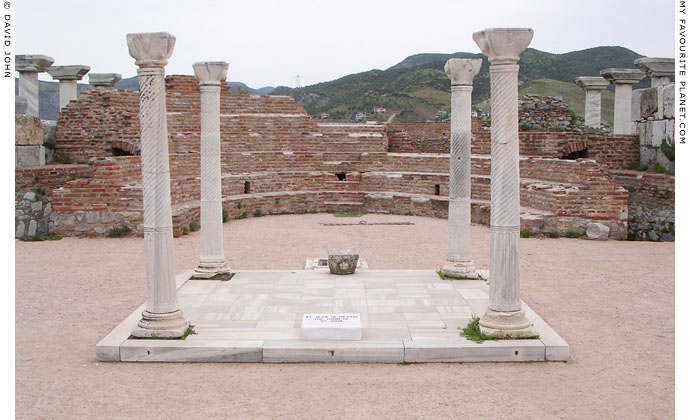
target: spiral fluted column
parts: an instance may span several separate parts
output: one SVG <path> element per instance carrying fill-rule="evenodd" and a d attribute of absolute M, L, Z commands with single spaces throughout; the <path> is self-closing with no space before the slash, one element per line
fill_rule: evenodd
<path fill-rule="evenodd" d="M 481 67 L 482 59 L 458 59 L 454 58 L 447 61 L 444 72 L 451 78 L 451 133 L 449 183 L 449 199 L 448 220 L 449 232 L 447 260 L 442 269 L 443 273 L 446 277 L 462 279 L 474 279 L 478 278 L 471 254 L 471 209 L 470 205 L 471 185 L 471 100 L 473 78 L 478 74 Z"/>
<path fill-rule="evenodd" d="M 229 63 L 221 62 L 201 62 L 193 65 L 195 75 L 200 83 L 201 121 L 201 221 L 201 254 L 199 263 L 194 272 L 193 277 L 207 279 L 222 277 L 219 275 L 227 275 L 230 271 L 226 264 L 223 247 L 221 178 L 220 121 L 220 103 L 221 81 L 226 78 Z"/>
<path fill-rule="evenodd" d="M 496 337 L 528 337 L 536 336 L 521 306 L 520 294 L 519 259 L 520 203 L 519 182 L 518 92 L 519 55 L 527 48 L 533 36 L 532 29 L 500 28 L 481 31 L 473 34 L 473 38 L 484 54 L 489 57 L 491 86 L 491 200 L 490 235 L 490 292 L 489 307 L 480 320 L 480 328 L 485 335 Z"/>
<path fill-rule="evenodd" d="M 156 337 L 172 338 L 181 337 L 188 326 L 179 307 L 174 271 L 172 245 L 173 240 L 171 206 L 167 121 L 166 114 L 164 68 L 174 48 L 175 37 L 167 33 L 141 33 L 126 35 L 130 55 L 135 59 L 138 67 L 140 108 L 139 113 L 141 136 L 141 156 L 144 212 L 144 233 L 148 298 L 142 317 L 133 333 L 135 337 Z"/>

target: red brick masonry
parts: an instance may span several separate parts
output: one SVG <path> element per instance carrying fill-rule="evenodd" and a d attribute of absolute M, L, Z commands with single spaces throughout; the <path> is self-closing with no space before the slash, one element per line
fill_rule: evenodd
<path fill-rule="evenodd" d="M 258 216 L 271 213 L 323 211 L 345 209 L 447 217 L 449 124 L 439 123 L 373 125 L 355 124 L 317 124 L 293 98 L 278 96 L 236 95 L 223 90 L 221 97 L 221 139 L 224 206 L 230 217 Z M 99 235 L 124 224 L 141 231 L 142 194 L 139 152 L 138 91 L 100 90 L 85 93 L 63 110 L 58 120 L 57 137 L 58 150 L 67 154 L 80 165 L 61 165 L 17 171 L 17 191 L 33 188 L 34 175 L 52 192 L 53 207 L 58 214 L 57 233 L 61 235 Z M 521 202 L 524 228 L 540 232 L 554 232 L 563 235 L 570 229 L 583 230 L 589 219 L 610 224 L 614 238 L 627 235 L 628 192 L 607 175 L 609 169 L 623 169 L 640 157 L 634 136 L 579 135 L 571 133 L 521 132 Z M 197 80 L 190 76 L 168 76 L 166 84 L 174 230 L 177 235 L 199 216 L 199 92 Z M 490 133 L 474 123 L 472 198 L 474 222 L 488 223 L 490 192 Z M 563 160 L 558 158 L 586 148 L 592 160 Z M 114 156 L 129 153 L 135 156 Z"/>

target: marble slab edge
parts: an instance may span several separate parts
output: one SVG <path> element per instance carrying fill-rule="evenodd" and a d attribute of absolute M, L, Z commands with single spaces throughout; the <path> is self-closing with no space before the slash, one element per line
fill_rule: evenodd
<path fill-rule="evenodd" d="M 263 363 L 303 363 L 308 362 L 321 363 L 330 362 L 353 363 L 404 363 L 404 345 L 400 340 L 375 342 L 369 341 L 359 341 L 345 342 L 323 341 L 280 340 L 272 341 L 266 340 L 263 346 Z"/>
<path fill-rule="evenodd" d="M 121 361 L 126 362 L 240 362 L 261 363 L 263 359 L 263 341 L 241 340 L 196 340 L 192 342 L 181 340 L 137 340 L 125 340 L 120 349 Z"/>
<path fill-rule="evenodd" d="M 537 314 L 527 305 L 523 301 L 523 307 L 525 310 L 527 317 L 533 321 L 534 327 L 538 333 L 540 341 L 545 345 L 545 352 L 544 361 L 556 361 L 567 362 L 569 359 L 569 344 Z"/>
<path fill-rule="evenodd" d="M 145 302 L 136 309 L 122 322 L 117 326 L 96 345 L 96 359 L 100 362 L 106 362 L 121 361 L 120 348 L 123 343 L 128 339 L 139 321 L 142 312 L 145 308 Z M 177 289 L 181 288 L 191 276 L 193 272 L 192 270 L 186 270 L 176 275 L 176 285 Z"/>
<path fill-rule="evenodd" d="M 405 363 L 434 363 L 443 362 L 447 363 L 462 362 L 530 362 L 544 361 L 544 344 L 538 339 L 528 339 L 524 340 L 507 340 L 485 341 L 481 344 L 470 341 L 455 342 L 441 341 L 418 341 L 404 340 L 405 354 Z"/>

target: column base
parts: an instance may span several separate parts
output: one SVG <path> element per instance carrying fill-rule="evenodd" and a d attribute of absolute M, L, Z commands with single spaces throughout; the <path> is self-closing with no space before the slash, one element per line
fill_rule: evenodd
<path fill-rule="evenodd" d="M 232 276 L 231 270 L 227 266 L 225 261 L 218 263 L 201 263 L 195 268 L 193 273 L 190 279 L 213 280 L 229 280 Z"/>
<path fill-rule="evenodd" d="M 526 316 L 523 308 L 518 311 L 508 312 L 502 312 L 488 309 L 481 318 L 479 322 L 481 333 L 489 337 L 496 338 L 533 338 L 539 336 L 533 327 L 531 322 Z"/>
<path fill-rule="evenodd" d="M 473 261 L 455 262 L 457 261 L 446 261 L 446 262 L 442 269 L 442 272 L 446 278 L 447 277 L 457 279 L 478 279 L 479 276 L 474 266 Z"/>
<path fill-rule="evenodd" d="M 181 309 L 171 313 L 159 314 L 151 313 L 145 310 L 142 314 L 142 318 L 132 333 L 135 338 L 179 338 L 183 336 L 189 325 L 187 321 L 182 316 Z"/>

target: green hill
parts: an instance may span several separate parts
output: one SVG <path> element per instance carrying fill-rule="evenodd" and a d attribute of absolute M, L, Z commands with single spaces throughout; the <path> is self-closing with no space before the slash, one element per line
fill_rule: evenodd
<path fill-rule="evenodd" d="M 408 57 L 386 70 L 374 70 L 346 76 L 336 80 L 295 89 L 280 86 L 272 93 L 293 96 L 316 118 L 322 113 L 330 114 L 328 119 L 338 121 L 351 120 L 357 112 L 368 113 L 367 120 L 386 120 L 392 112 L 396 114 L 395 122 L 423 121 L 432 119 L 439 110 L 450 111 L 450 82 L 442 69 L 449 58 L 484 58 L 481 71 L 474 79 L 473 104 L 478 105 L 490 97 L 490 82 L 486 57 L 481 54 L 460 52 L 451 54 L 419 54 Z M 599 75 L 599 70 L 610 67 L 633 67 L 633 61 L 642 56 L 623 47 L 598 47 L 564 54 L 553 54 L 529 48 L 521 55 L 519 79 L 522 85 L 521 93 L 536 93 L 553 96 L 563 96 L 578 115 L 583 116 L 584 93 L 571 82 L 576 76 Z M 377 115 L 372 114 L 374 107 L 384 107 L 389 110 L 389 114 Z M 612 121 L 607 105 L 608 95 L 604 94 L 605 120 Z M 649 87 L 649 79 L 645 80 L 634 88 Z"/>

